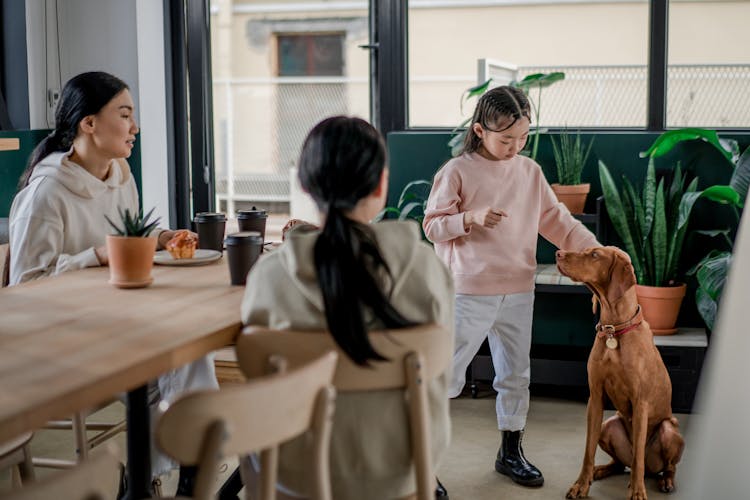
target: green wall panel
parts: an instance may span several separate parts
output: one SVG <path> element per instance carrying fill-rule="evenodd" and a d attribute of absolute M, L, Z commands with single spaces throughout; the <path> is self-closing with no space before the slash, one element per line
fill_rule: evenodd
<path fill-rule="evenodd" d="M 595 212 L 596 198 L 602 194 L 598 176 L 598 161 L 603 160 L 616 180 L 625 175 L 639 188 L 642 184 L 649 160 L 639 157 L 639 153 L 646 150 L 660 134 L 640 131 L 608 131 L 580 134 L 585 142 L 594 138 L 592 150 L 582 175 L 584 181 L 592 184 L 585 211 L 589 213 Z M 390 168 L 389 205 L 395 204 L 402 189 L 408 182 L 418 179 L 432 179 L 437 171 L 451 156 L 447 144 L 451 134 L 441 131 L 407 131 L 390 133 L 387 138 Z M 589 295 L 579 295 L 538 293 L 536 297 L 534 328 L 534 343 L 591 346 L 592 338 L 591 305 Z M 709 145 L 698 140 L 680 144 L 668 155 L 656 160 L 657 176 L 672 171 L 677 160 L 691 176 L 699 176 L 699 190 L 711 184 L 727 184 L 733 168 L 722 156 Z M 717 244 L 717 240 L 694 234 L 692 230 L 735 226 L 733 209 L 700 199 L 693 212 L 682 258 L 682 270 L 688 269 Z M 695 283 L 688 278 L 688 292 L 678 322 L 680 326 L 704 326 L 695 307 L 694 297 Z M 549 135 L 540 137 L 538 160 L 548 178 L 555 179 L 555 167 Z M 540 237 L 536 255 L 539 262 L 553 262 L 555 248 Z M 750 145 L 750 133 L 738 134 L 720 133 L 720 137 L 739 141 L 741 152 Z M 607 231 L 608 239 L 605 244 L 620 244 L 611 226 Z"/>
<path fill-rule="evenodd" d="M 51 130 L 37 130 L 7 131 L 0 132 L 0 138 L 18 138 L 20 143 L 20 149 L 15 151 L 0 151 L 0 217 L 8 217 L 12 201 L 17 191 L 18 182 L 34 148 Z M 141 159 L 139 141 L 136 140 L 129 162 L 132 171 L 140 194 L 141 190 Z"/>

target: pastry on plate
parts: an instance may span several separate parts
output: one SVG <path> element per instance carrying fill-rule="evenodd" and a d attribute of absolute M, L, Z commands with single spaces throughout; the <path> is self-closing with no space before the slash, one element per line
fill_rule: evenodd
<path fill-rule="evenodd" d="M 166 249 L 174 259 L 189 259 L 193 258 L 197 247 L 198 239 L 195 234 L 187 230 L 178 230 L 175 234 L 166 244 Z"/>

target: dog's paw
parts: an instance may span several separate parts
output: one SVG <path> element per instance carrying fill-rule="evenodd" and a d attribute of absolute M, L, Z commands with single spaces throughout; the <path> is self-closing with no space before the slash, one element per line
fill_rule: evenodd
<path fill-rule="evenodd" d="M 575 499 L 586 498 L 588 497 L 589 489 L 591 482 L 589 481 L 581 481 L 580 479 L 571 486 L 566 495 L 566 499 Z"/>
<path fill-rule="evenodd" d="M 672 493 L 675 489 L 674 479 L 672 476 L 666 477 L 668 476 L 662 476 L 658 481 L 658 486 L 660 491 L 666 493 Z"/>
<path fill-rule="evenodd" d="M 641 483 L 639 486 L 634 489 L 630 487 L 629 491 L 628 500 L 647 500 L 647 494 L 645 488 L 645 484 Z"/>

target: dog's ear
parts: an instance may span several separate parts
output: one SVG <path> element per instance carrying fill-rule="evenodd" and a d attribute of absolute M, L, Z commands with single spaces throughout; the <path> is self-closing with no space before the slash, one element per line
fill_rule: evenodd
<path fill-rule="evenodd" d="M 607 293 L 607 300 L 611 303 L 613 303 L 624 295 L 630 288 L 636 284 L 636 280 L 633 267 L 630 260 L 618 253 L 613 254 L 615 260 L 610 277 L 610 281 Z"/>

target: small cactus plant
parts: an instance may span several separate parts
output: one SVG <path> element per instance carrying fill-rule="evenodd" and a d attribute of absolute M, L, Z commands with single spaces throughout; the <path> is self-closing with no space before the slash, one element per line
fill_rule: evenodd
<path fill-rule="evenodd" d="M 119 206 L 118 211 L 123 226 L 122 228 L 113 222 L 109 217 L 105 216 L 110 225 L 114 228 L 116 235 L 126 237 L 148 237 L 152 231 L 156 228 L 160 220 L 160 217 L 153 221 L 150 220 L 154 209 L 153 207 L 145 216 L 141 208 L 132 215 L 129 209 L 122 210 Z"/>

